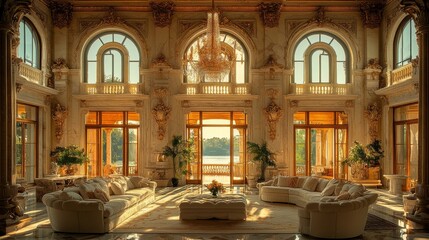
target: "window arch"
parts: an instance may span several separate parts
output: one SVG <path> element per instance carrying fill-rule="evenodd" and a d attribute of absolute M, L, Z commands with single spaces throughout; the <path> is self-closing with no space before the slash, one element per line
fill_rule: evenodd
<path fill-rule="evenodd" d="M 226 74 L 222 77 L 221 82 L 225 82 L 244 83 L 248 82 L 248 54 L 246 49 L 240 40 L 234 36 L 228 33 L 223 32 L 219 35 L 221 46 L 222 54 L 225 54 L 228 59 L 233 62 L 229 73 Z M 204 40 L 207 34 L 202 34 L 189 44 L 184 53 L 183 59 L 184 77 L 184 83 L 191 83 L 206 82 L 204 75 L 199 74 L 197 70 L 193 67 L 199 61 L 198 49 L 200 45 Z"/>
<path fill-rule="evenodd" d="M 39 35 L 34 26 L 29 19 L 24 17 L 20 22 L 19 32 L 20 42 L 18 50 L 18 57 L 22 59 L 27 64 L 35 68 L 40 69 L 41 67 L 41 48 L 40 39 Z"/>
<path fill-rule="evenodd" d="M 395 68 L 397 68 L 407 64 L 413 59 L 415 59 L 418 55 L 418 51 L 417 38 L 416 33 L 415 24 L 412 18 L 408 16 L 408 17 L 403 20 L 398 29 L 396 33 L 395 42 L 395 53 L 394 57 L 395 61 Z"/>
<path fill-rule="evenodd" d="M 108 32 L 99 35 L 92 39 L 88 45 L 85 52 L 85 76 L 84 81 L 87 83 L 95 83 L 99 82 L 112 83 L 140 83 L 140 51 L 133 39 L 126 34 L 118 32 Z"/>
<path fill-rule="evenodd" d="M 293 61 L 294 63 L 294 82 L 299 84 L 308 83 L 331 83 L 344 84 L 349 82 L 349 54 L 343 42 L 335 36 L 331 34 L 323 32 L 314 32 L 316 33 L 311 33 L 301 38 L 295 48 Z"/>

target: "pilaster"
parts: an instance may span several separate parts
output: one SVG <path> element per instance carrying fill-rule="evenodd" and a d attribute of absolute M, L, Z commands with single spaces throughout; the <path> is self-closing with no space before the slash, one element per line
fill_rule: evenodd
<path fill-rule="evenodd" d="M 416 194 L 418 199 L 415 213 L 411 215 L 407 215 L 407 218 L 420 224 L 423 228 L 428 229 L 429 227 L 429 159 L 428 138 L 429 130 L 428 126 L 429 116 L 429 91 L 429 54 L 429 2 L 425 0 L 402 0 L 401 3 L 402 10 L 408 13 L 415 21 L 417 32 L 417 37 L 419 48 L 419 71 L 420 75 L 419 82 L 419 132 L 418 139 L 419 143 L 418 154 L 418 184 L 416 188 Z"/>
<path fill-rule="evenodd" d="M 11 185 L 15 182 L 12 178 L 13 164 L 13 159 L 15 159 L 15 121 L 16 91 L 15 80 L 12 76 L 12 41 L 13 35 L 18 33 L 19 20 L 24 12 L 29 12 L 31 0 L 2 0 L 0 3 L 0 60 L 0 87 L 0 114 L 3 118 L 0 122 L 0 209 L 0 235 L 6 235 L 9 224 L 13 224 L 13 220 L 9 217 L 15 206 L 10 201 L 16 194 L 16 188 Z"/>

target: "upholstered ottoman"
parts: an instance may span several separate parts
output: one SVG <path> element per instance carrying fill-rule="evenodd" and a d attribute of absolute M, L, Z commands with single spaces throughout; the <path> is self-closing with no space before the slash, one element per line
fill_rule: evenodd
<path fill-rule="evenodd" d="M 187 194 L 179 205 L 180 213 L 180 219 L 184 220 L 207 219 L 215 218 L 217 219 L 240 220 L 246 220 L 246 209 L 247 201 L 244 195 L 240 194 L 223 194 L 217 197 L 213 197 L 212 195 L 208 194 Z"/>

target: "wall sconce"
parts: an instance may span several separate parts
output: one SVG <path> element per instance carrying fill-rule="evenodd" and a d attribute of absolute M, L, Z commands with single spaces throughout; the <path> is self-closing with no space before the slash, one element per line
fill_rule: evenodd
<path fill-rule="evenodd" d="M 267 94 L 270 98 L 270 102 L 266 108 L 264 108 L 264 113 L 268 122 L 270 139 L 273 140 L 276 138 L 276 125 L 277 123 L 283 115 L 283 111 L 274 101 L 278 92 L 278 90 L 270 88 L 271 89 L 267 89 Z"/>
<path fill-rule="evenodd" d="M 163 98 L 167 96 L 168 92 L 168 89 L 164 87 L 160 87 L 162 88 L 156 88 L 154 91 L 154 95 L 157 97 L 158 101 L 157 105 L 152 109 L 152 113 L 156 122 L 158 125 L 158 138 L 159 140 L 163 140 L 165 135 L 167 122 L 169 118 L 171 110 L 171 107 L 166 106 L 163 101 Z"/>

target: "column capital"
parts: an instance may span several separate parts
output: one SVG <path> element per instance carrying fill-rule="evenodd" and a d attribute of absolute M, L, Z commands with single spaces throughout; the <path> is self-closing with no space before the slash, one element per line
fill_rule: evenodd
<path fill-rule="evenodd" d="M 25 13 L 29 13 L 32 1 L 33 0 L 0 0 L 0 30 L 4 30 L 13 31 L 17 29 L 18 29 L 19 19 L 20 21 L 21 14 Z"/>
<path fill-rule="evenodd" d="M 424 29 L 426 29 L 426 31 L 429 31 L 429 2 L 426 0 L 401 0 L 401 3 L 400 3 L 402 11 L 406 12 L 407 13 L 412 17 L 415 22 L 417 30 L 420 31 Z"/>

